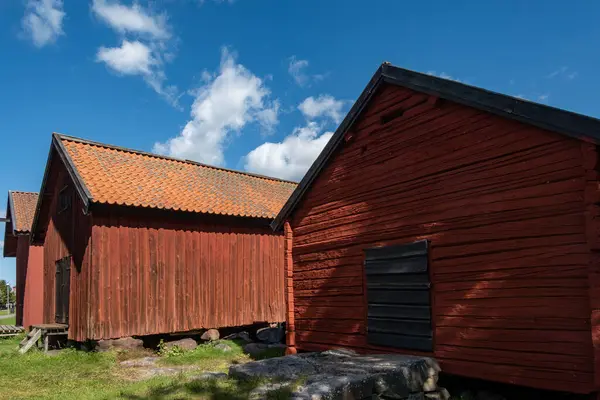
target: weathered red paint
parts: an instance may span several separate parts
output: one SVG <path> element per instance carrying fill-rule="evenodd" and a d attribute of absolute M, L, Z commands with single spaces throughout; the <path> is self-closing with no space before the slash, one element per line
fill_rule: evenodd
<path fill-rule="evenodd" d="M 47 222 L 41 222 L 47 227 L 44 240 L 45 322 L 54 322 L 55 298 L 55 261 L 72 254 L 69 318 L 69 338 L 78 341 L 187 331 L 196 329 L 246 325 L 258 322 L 281 322 L 285 321 L 283 275 L 283 236 L 272 232 L 268 225 L 270 221 L 251 218 L 239 218 L 105 205 L 92 206 L 87 215 L 83 215 L 83 205 L 76 193 L 71 191 L 73 205 L 69 210 L 58 214 L 56 202 L 58 191 L 73 185 L 64 166 L 57 159 L 52 165 L 46 187 L 52 192 L 45 194 L 54 200 L 47 202 Z"/>
<path fill-rule="evenodd" d="M 18 235 L 17 240 L 16 269 L 16 290 L 17 294 L 16 315 L 16 323 L 28 329 L 32 324 L 38 324 L 43 322 L 43 248 L 40 246 L 34 246 L 29 244 L 29 235 Z"/>
<path fill-rule="evenodd" d="M 366 340 L 366 304 L 364 284 L 364 248 L 430 239 L 434 336 L 434 353 L 446 373 L 541 388 L 583 393 L 598 391 L 600 366 L 600 310 L 598 257 L 600 230 L 598 223 L 598 168 L 596 147 L 579 141 L 447 101 L 428 103 L 426 95 L 395 86 L 382 86 L 352 128 L 352 140 L 344 143 L 315 181 L 289 219 L 285 235 L 293 240 L 291 265 L 286 272 L 292 276 L 291 303 L 286 317 L 295 326 L 287 342 L 299 350 L 319 350 L 343 345 L 364 352 L 390 352 L 403 350 L 370 346 Z M 402 116 L 386 123 L 380 117 L 399 107 L 404 110 Z"/>

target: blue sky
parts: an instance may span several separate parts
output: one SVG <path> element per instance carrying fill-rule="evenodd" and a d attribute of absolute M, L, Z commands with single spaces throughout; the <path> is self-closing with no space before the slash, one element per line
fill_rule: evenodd
<path fill-rule="evenodd" d="M 0 2 L 0 130 L 2 138 L 0 193 L 0 213 L 5 207 L 7 190 L 39 191 L 52 131 L 109 143 L 292 179 L 300 178 L 381 62 L 389 61 L 398 66 L 429 73 L 586 114 L 600 117 L 598 104 L 600 53 L 600 3 L 593 1 L 503 1 L 501 5 L 478 1 L 428 2 L 329 0 L 164 0 L 131 2 L 127 0 L 12 0 Z M 14 282 L 14 259 L 0 259 L 0 277 Z"/>

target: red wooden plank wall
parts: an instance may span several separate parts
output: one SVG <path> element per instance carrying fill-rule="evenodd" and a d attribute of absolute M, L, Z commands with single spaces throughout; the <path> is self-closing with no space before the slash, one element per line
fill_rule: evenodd
<path fill-rule="evenodd" d="M 283 236 L 272 232 L 269 227 L 259 228 L 231 224 L 184 222 L 150 215 L 146 218 L 122 213 L 103 216 L 93 214 L 92 251 L 92 274 L 89 278 L 89 304 L 93 304 L 87 325 L 75 327 L 73 335 L 75 340 L 109 338 L 186 331 L 195 329 L 245 325 L 257 322 L 280 322 L 285 321 L 283 275 Z"/>
<path fill-rule="evenodd" d="M 24 310 L 25 292 L 27 273 L 27 268 L 29 253 L 29 240 L 28 242 L 29 235 L 21 235 L 16 237 L 17 242 L 16 253 L 16 316 L 16 325 L 25 326 L 23 322 L 24 318 Z"/>
<path fill-rule="evenodd" d="M 583 392 L 594 391 L 592 339 L 590 332 L 590 301 L 588 291 L 588 267 L 590 256 L 585 232 L 584 199 L 585 178 L 579 141 L 447 101 L 440 102 L 407 89 L 388 86 L 378 93 L 353 128 L 353 134 L 314 183 L 290 220 L 293 231 L 293 296 L 296 347 L 313 351 L 334 346 L 348 346 L 364 351 L 393 351 L 369 346 L 366 342 L 366 303 L 363 265 L 365 248 L 430 239 L 433 290 L 434 355 L 447 373 L 549 389 Z M 382 126 L 380 117 L 401 107 L 403 116 Z"/>
<path fill-rule="evenodd" d="M 40 246 L 30 246 L 29 241 L 29 235 L 20 235 L 18 238 L 16 262 L 17 282 L 17 324 L 21 325 L 27 329 L 31 324 L 38 324 L 43 322 L 43 248 Z"/>

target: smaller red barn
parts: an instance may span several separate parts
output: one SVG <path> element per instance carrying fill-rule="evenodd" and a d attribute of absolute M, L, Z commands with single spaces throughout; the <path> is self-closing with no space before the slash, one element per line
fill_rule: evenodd
<path fill-rule="evenodd" d="M 15 191 L 9 191 L 6 215 L 7 221 L 5 225 L 3 257 L 16 257 L 16 323 L 27 328 L 34 324 L 43 323 L 43 248 L 38 245 L 30 245 L 30 232 L 38 198 L 38 193 Z"/>
<path fill-rule="evenodd" d="M 434 356 L 447 373 L 526 386 L 581 393 L 600 391 L 600 189 L 600 121 L 592 118 L 383 63 L 274 222 L 274 227 L 285 229 L 288 345 L 293 349 L 318 350 L 344 345 L 362 352 L 410 352 Z"/>
<path fill-rule="evenodd" d="M 272 231 L 269 225 L 296 186 L 293 182 L 205 165 L 62 135 L 54 134 L 32 229 L 32 243 L 44 247 L 44 322 L 68 324 L 68 338 L 78 341 L 158 334 L 253 324 L 257 322 L 281 322 L 285 321 L 283 279 L 283 236 Z"/>

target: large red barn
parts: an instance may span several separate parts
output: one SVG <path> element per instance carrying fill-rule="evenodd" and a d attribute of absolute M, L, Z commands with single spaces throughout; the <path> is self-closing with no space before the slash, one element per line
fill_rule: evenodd
<path fill-rule="evenodd" d="M 383 64 L 272 224 L 275 229 L 285 228 L 288 344 L 292 350 L 321 350 L 342 345 L 363 352 L 407 352 L 435 356 L 446 373 L 534 387 L 589 394 L 600 390 L 600 203 L 598 149 L 600 138 L 600 120 L 480 89 L 460 83 Z"/>
<path fill-rule="evenodd" d="M 269 224 L 295 187 L 295 183 L 201 164 L 54 134 L 32 229 L 32 243 L 44 246 L 44 322 L 68 324 L 68 338 L 78 341 L 105 339 L 245 325 L 257 322 L 282 322 L 284 318 L 283 259 L 283 237 L 270 229 Z"/>
<path fill-rule="evenodd" d="M 28 329 L 31 325 L 42 323 L 43 319 L 43 283 L 42 279 L 43 273 L 43 251 L 42 246 L 30 245 L 30 232 L 38 198 L 38 193 L 15 191 L 9 191 L 6 212 L 7 221 L 5 225 L 3 257 L 16 257 L 16 324 L 21 325 Z"/>

